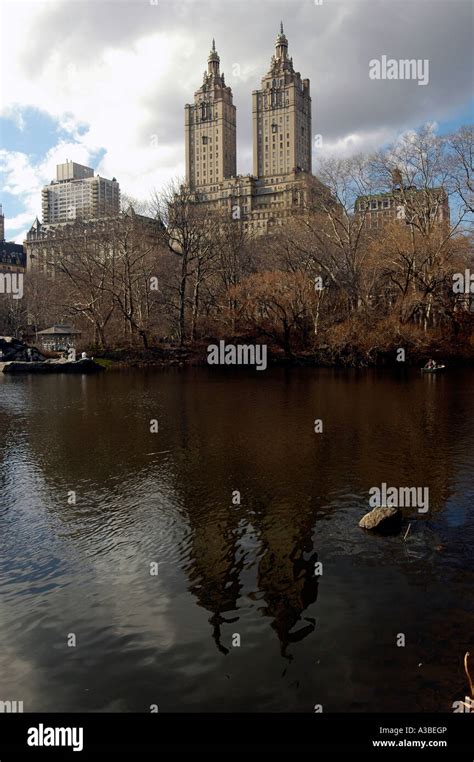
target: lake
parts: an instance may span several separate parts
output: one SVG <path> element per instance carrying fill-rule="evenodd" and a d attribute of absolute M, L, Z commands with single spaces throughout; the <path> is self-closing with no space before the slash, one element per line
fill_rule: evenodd
<path fill-rule="evenodd" d="M 208 711 L 331 712 L 452 711 L 452 703 L 468 693 L 463 661 L 474 631 L 474 370 L 452 370 L 438 376 L 411 371 L 346 371 L 311 369 L 231 370 L 203 368 L 144 371 L 112 371 L 96 376 L 0 377 L 0 700 L 22 700 L 26 711 L 83 711 L 186 712 Z M 429 488 L 429 511 L 406 510 L 401 534 L 385 537 L 361 530 L 357 522 L 369 509 L 369 489 L 382 485 Z M 322 432 L 315 433 L 315 419 L 322 420 Z"/>

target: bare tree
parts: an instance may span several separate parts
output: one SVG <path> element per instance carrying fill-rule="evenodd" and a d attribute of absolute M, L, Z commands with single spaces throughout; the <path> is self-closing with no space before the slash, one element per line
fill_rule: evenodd
<path fill-rule="evenodd" d="M 461 216 L 474 214 L 474 134 L 472 125 L 460 127 L 458 131 L 449 137 L 447 141 L 448 148 L 450 152 L 450 172 L 452 184 L 461 201 Z"/>
<path fill-rule="evenodd" d="M 113 279 L 114 265 L 110 249 L 109 231 L 107 227 L 109 220 L 92 223 L 78 220 L 71 226 L 67 226 L 55 236 L 54 243 L 55 254 L 53 258 L 55 272 L 61 279 L 64 286 L 63 305 L 70 315 L 83 317 L 92 325 L 94 333 L 94 344 L 102 350 L 107 345 L 106 330 L 115 308 L 114 301 L 110 292 L 110 284 Z"/>
<path fill-rule="evenodd" d="M 211 262 L 216 256 L 215 240 L 219 229 L 219 216 L 215 214 L 209 205 L 200 203 L 195 194 L 184 185 L 175 180 L 160 194 L 153 194 L 152 205 L 155 215 L 163 224 L 162 237 L 171 252 L 180 257 L 181 265 L 175 289 L 178 297 L 178 341 L 181 347 L 186 339 L 186 307 L 190 302 L 192 316 L 191 335 L 194 337 L 199 308 L 200 292 Z M 192 295 L 188 294 L 190 278 L 194 275 Z"/>
<path fill-rule="evenodd" d="M 131 343 L 135 334 L 139 336 L 145 349 L 149 348 L 150 333 L 154 316 L 154 308 L 157 304 L 157 291 L 153 286 L 153 280 L 156 276 L 155 262 L 160 250 L 161 231 L 159 221 L 137 214 L 131 206 L 108 224 L 106 234 L 109 265 L 109 275 L 105 287 L 118 311 L 124 319 Z"/>

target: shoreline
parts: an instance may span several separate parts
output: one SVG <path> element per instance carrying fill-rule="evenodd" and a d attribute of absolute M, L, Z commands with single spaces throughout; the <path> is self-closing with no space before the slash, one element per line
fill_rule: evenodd
<path fill-rule="evenodd" d="M 408 350 L 405 361 L 397 361 L 397 348 L 379 352 L 375 357 L 354 352 L 348 357 L 341 355 L 334 357 L 331 351 L 326 348 L 311 353 L 307 352 L 296 353 L 289 357 L 273 347 L 268 347 L 268 368 L 283 367 L 298 367 L 345 369 L 396 369 L 407 368 L 420 370 L 431 357 L 439 364 L 444 364 L 447 368 L 474 367 L 474 352 L 467 347 L 463 347 L 463 351 L 442 351 L 435 347 L 430 351 L 418 351 Z M 210 344 L 201 345 L 192 347 L 156 346 L 147 350 L 135 349 L 116 349 L 99 352 L 90 351 L 89 355 L 106 370 L 115 370 L 136 368 L 207 367 L 226 369 L 244 368 L 257 370 L 254 364 L 208 363 L 208 348 Z"/>

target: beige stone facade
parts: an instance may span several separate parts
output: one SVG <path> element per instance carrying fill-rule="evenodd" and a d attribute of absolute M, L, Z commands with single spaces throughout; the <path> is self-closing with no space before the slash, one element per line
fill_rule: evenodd
<path fill-rule="evenodd" d="M 64 223 L 48 224 L 41 223 L 37 218 L 28 232 L 23 247 L 26 255 L 27 271 L 36 271 L 54 279 L 57 265 L 64 257 L 73 256 L 79 251 L 86 250 L 90 245 L 96 251 L 102 251 L 104 257 L 109 256 L 114 244 L 114 237 L 119 241 L 124 234 L 136 236 L 135 241 L 151 242 L 158 247 L 161 224 L 157 219 L 137 214 L 130 207 L 129 210 L 108 218 L 101 218 L 86 220 L 79 219 Z"/>
<path fill-rule="evenodd" d="M 296 171 L 311 173 L 312 163 L 311 110 L 310 84 L 308 79 L 302 80 L 300 73 L 294 71 L 293 60 L 288 55 L 288 41 L 281 25 L 281 32 L 277 37 L 269 71 L 262 79 L 261 89 L 252 93 L 253 111 L 253 174 L 259 178 L 272 178 L 276 175 L 283 176 Z"/>
<path fill-rule="evenodd" d="M 299 172 L 292 172 L 285 175 L 259 179 L 251 175 L 241 176 L 227 179 L 217 184 L 203 188 L 195 196 L 197 201 L 211 204 L 215 210 L 228 215 L 230 219 L 241 221 L 245 229 L 254 234 L 264 234 L 270 232 L 273 227 L 284 225 L 285 221 L 314 203 L 315 193 L 324 193 L 327 189 L 311 174 Z"/>
<path fill-rule="evenodd" d="M 240 220 L 249 232 L 262 234 L 281 224 L 306 204 L 309 190 L 321 185 L 312 174 L 312 147 L 310 83 L 294 70 L 292 58 L 288 57 L 288 42 L 282 27 L 277 37 L 269 71 L 262 79 L 261 89 L 253 92 L 253 174 L 244 176 L 236 173 L 236 114 L 231 88 L 225 85 L 224 75 L 220 73 L 220 60 L 213 43 L 203 84 L 195 94 L 194 104 L 185 106 L 186 182 L 198 202 L 209 204 L 218 211 L 228 213 L 231 219 Z"/>
<path fill-rule="evenodd" d="M 185 109 L 185 130 L 186 178 L 188 186 L 192 190 L 215 183 L 236 175 L 236 109 L 233 103 L 232 89 L 225 84 L 224 74 L 220 73 L 220 61 L 214 42 L 208 60 L 208 70 L 204 74 L 203 84 L 195 94 L 194 105 L 186 104 Z"/>

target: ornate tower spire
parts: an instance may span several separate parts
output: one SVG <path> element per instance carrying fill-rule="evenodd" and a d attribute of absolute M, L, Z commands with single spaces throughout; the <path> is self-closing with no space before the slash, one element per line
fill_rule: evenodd
<path fill-rule="evenodd" d="M 275 45 L 275 58 L 278 60 L 286 60 L 288 52 L 288 41 L 283 28 L 283 22 L 281 22 L 280 28 L 280 32 L 277 37 Z"/>
<path fill-rule="evenodd" d="M 220 58 L 216 50 L 215 44 L 215 40 L 213 38 L 212 43 L 212 48 L 209 55 L 208 60 L 208 74 L 217 77 L 220 75 Z"/>

